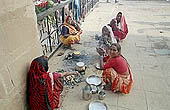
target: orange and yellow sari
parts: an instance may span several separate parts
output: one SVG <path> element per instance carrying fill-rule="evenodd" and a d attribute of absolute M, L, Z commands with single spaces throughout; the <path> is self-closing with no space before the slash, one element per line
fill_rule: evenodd
<path fill-rule="evenodd" d="M 70 34 L 66 39 L 62 34 L 60 37 L 61 42 L 65 45 L 70 45 L 76 43 L 74 42 L 79 42 L 80 40 L 80 36 L 82 33 L 81 29 L 80 31 L 77 31 L 75 27 L 65 22 L 63 25 L 64 26 L 69 29 L 69 34 Z M 72 34 L 77 33 L 74 35 Z"/>
<path fill-rule="evenodd" d="M 130 67 L 128 67 L 128 71 L 122 74 L 118 74 L 113 68 L 109 68 L 105 70 L 104 70 L 102 75 L 103 77 L 103 81 L 107 84 L 109 83 L 108 80 L 111 81 L 111 90 L 114 92 L 121 92 L 125 94 L 128 94 L 130 91 L 133 84 L 133 78 L 132 73 Z"/>

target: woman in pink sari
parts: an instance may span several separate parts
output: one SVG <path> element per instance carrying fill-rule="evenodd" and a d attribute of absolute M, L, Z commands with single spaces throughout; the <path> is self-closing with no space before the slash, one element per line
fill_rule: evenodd
<path fill-rule="evenodd" d="M 118 41 L 125 39 L 128 32 L 128 27 L 126 23 L 125 16 L 121 13 L 123 12 L 119 12 L 116 17 L 116 19 L 112 19 L 109 25 L 112 27 L 112 30 Z"/>

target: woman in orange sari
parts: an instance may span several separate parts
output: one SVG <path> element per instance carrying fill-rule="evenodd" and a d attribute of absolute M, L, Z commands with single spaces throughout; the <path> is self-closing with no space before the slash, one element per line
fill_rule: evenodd
<path fill-rule="evenodd" d="M 105 88 L 103 89 L 108 89 L 113 91 L 114 92 L 120 92 L 126 94 L 128 94 L 130 92 L 133 82 L 133 78 L 132 73 L 129 66 L 127 62 L 121 55 L 121 48 L 119 44 L 117 43 L 113 43 L 110 47 L 109 52 L 109 56 L 103 57 L 104 52 L 103 51 L 102 49 L 97 49 L 98 54 L 99 52 L 100 58 L 100 67 L 103 71 L 102 78 L 103 76 L 103 80 L 106 84 Z M 103 63 L 106 62 L 105 64 Z"/>
<path fill-rule="evenodd" d="M 109 25 L 112 27 L 112 30 L 118 41 L 125 39 L 128 32 L 128 27 L 126 23 L 125 16 L 121 13 L 123 12 L 119 12 L 116 17 L 116 19 L 112 19 Z"/>
<path fill-rule="evenodd" d="M 71 16 L 67 16 L 67 17 L 62 27 L 62 32 L 60 38 L 61 41 L 66 47 L 71 48 L 71 45 L 75 43 L 79 43 L 80 39 L 80 34 L 81 36 L 82 32 L 78 24 L 72 20 Z"/>

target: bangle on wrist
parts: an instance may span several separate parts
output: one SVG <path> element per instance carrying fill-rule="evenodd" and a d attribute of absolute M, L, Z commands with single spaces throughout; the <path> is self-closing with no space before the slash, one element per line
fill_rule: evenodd
<path fill-rule="evenodd" d="M 104 56 L 100 56 L 100 59 L 104 59 Z"/>

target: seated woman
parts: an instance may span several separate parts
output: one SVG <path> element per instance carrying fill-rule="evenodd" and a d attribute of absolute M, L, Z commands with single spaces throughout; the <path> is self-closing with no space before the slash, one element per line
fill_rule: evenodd
<path fill-rule="evenodd" d="M 103 48 L 104 52 L 105 50 L 105 55 L 107 55 L 107 51 L 109 46 L 111 46 L 112 43 L 117 43 L 117 41 L 113 34 L 112 30 L 110 26 L 104 26 L 102 29 L 102 35 L 98 38 L 99 40 L 98 47 L 96 48 Z"/>
<path fill-rule="evenodd" d="M 71 45 L 75 43 L 79 43 L 80 39 L 80 34 L 81 36 L 82 32 L 78 24 L 72 20 L 71 16 L 67 16 L 67 17 L 62 27 L 62 30 L 60 38 L 61 42 L 67 47 L 71 49 Z"/>
<path fill-rule="evenodd" d="M 127 26 L 125 18 L 123 14 L 121 13 L 123 12 L 119 12 L 116 17 L 116 19 L 112 19 L 109 25 L 110 26 L 112 27 L 112 30 L 118 41 L 125 39 L 128 32 L 128 26 Z"/>
<path fill-rule="evenodd" d="M 54 108 L 59 107 L 59 103 L 60 93 L 62 92 L 63 86 L 60 80 L 58 79 L 65 75 L 70 74 L 68 73 L 64 73 L 62 74 L 53 72 L 53 73 L 46 72 L 48 71 L 48 62 L 47 57 L 43 56 L 37 58 L 32 61 L 28 75 L 28 90 L 29 104 L 31 108 L 31 110 L 54 110 Z"/>
<path fill-rule="evenodd" d="M 128 94 L 130 92 L 133 82 L 132 72 L 131 71 L 129 66 L 127 62 L 121 55 L 121 48 L 119 44 L 117 43 L 113 43 L 110 47 L 109 52 L 109 56 L 103 57 L 104 52 L 103 51 L 102 49 L 97 49 L 98 54 L 99 52 L 100 58 L 100 68 L 103 69 L 103 75 L 102 73 L 103 80 L 106 84 L 105 89 L 108 89 L 113 91 L 114 92 L 120 92 L 126 94 Z M 103 63 L 106 62 L 105 64 Z"/>

